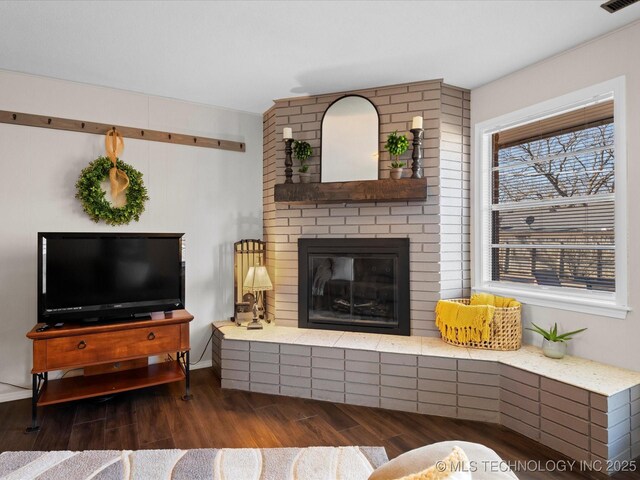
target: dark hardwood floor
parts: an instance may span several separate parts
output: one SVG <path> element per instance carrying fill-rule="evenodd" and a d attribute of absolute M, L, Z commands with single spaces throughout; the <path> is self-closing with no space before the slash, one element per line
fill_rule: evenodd
<path fill-rule="evenodd" d="M 357 445 L 384 446 L 390 459 L 411 449 L 438 441 L 458 439 L 481 443 L 495 450 L 507 461 L 526 460 L 539 461 L 544 465 L 549 460 L 566 460 L 563 456 L 506 428 L 490 424 L 331 403 L 221 389 L 219 381 L 210 369 L 193 371 L 192 378 L 194 399 L 189 402 L 181 402 L 182 384 L 171 384 L 117 395 L 107 401 L 89 400 L 40 408 L 41 430 L 36 434 L 22 433 L 30 418 L 30 400 L 21 400 L 0 404 L 0 451 L 15 450 L 51 450 L 189 448 L 233 447 L 303 447 L 315 445 Z M 558 479 L 603 478 L 592 474 L 572 472 L 520 472 L 516 473 L 520 479 Z M 615 475 L 616 480 L 640 479 L 640 473 L 628 472 Z"/>

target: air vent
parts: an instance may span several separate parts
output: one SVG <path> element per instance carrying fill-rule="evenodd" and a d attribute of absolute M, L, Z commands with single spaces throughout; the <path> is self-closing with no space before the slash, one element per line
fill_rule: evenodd
<path fill-rule="evenodd" d="M 610 13 L 614 13 L 618 11 L 639 1 L 640 0 L 609 0 L 601 5 L 601 7 Z"/>

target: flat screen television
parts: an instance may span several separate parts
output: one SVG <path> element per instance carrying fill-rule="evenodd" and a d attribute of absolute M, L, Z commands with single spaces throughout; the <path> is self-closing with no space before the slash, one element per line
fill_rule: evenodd
<path fill-rule="evenodd" d="M 38 321 L 50 324 L 72 321 L 93 321 L 137 318 L 151 312 L 184 309 L 185 297 L 184 241 L 182 233 L 38 233 Z"/>

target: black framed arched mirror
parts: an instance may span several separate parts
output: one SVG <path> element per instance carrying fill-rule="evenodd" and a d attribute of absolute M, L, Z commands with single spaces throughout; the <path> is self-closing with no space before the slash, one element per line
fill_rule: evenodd
<path fill-rule="evenodd" d="M 337 182 L 363 180 L 378 180 L 379 140 L 379 116 L 376 108 L 371 101 L 364 97 L 356 95 L 349 95 L 340 98 L 331 104 L 325 112 L 321 125 L 321 182 Z"/>

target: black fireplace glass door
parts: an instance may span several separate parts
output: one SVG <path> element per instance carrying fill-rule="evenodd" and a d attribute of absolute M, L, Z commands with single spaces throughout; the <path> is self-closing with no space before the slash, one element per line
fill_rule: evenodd
<path fill-rule="evenodd" d="M 362 255 L 356 254 L 351 255 L 309 254 L 308 259 L 309 263 L 308 267 L 309 277 L 307 297 L 309 301 L 309 321 L 319 323 L 380 326 L 385 327 L 398 326 L 398 304 L 397 277 L 398 273 L 397 256 L 389 254 Z"/>

